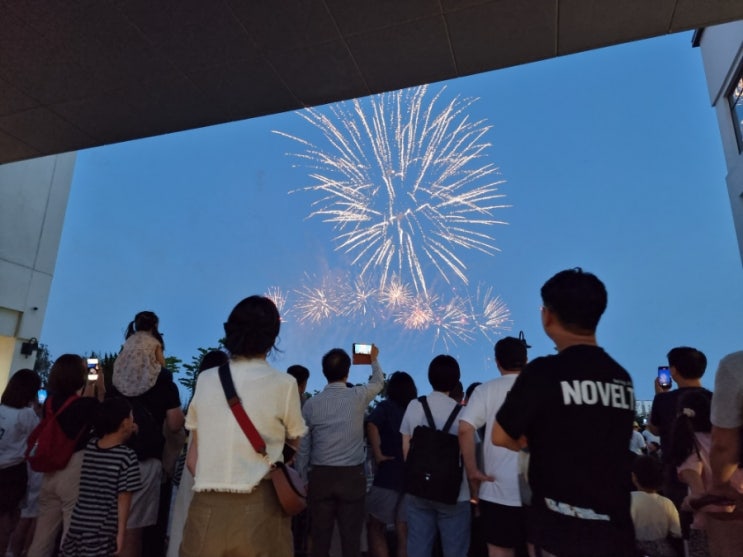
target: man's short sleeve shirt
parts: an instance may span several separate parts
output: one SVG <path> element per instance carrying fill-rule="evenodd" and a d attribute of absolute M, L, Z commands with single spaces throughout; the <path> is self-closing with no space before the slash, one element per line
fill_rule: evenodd
<path fill-rule="evenodd" d="M 598 346 L 578 345 L 566 348 L 557 355 L 539 358 L 530 363 L 516 380 L 497 416 L 497 421 L 509 436 L 516 439 L 526 435 L 530 451 L 529 481 L 533 492 L 532 541 L 552 553 L 561 554 L 601 556 L 630 554 L 634 545 L 633 529 L 630 514 L 630 457 L 629 446 L 635 410 L 633 385 L 629 374 Z"/>
<path fill-rule="evenodd" d="M 503 505 L 514 506 L 521 506 L 521 499 L 518 481 L 518 452 L 493 445 L 491 441 L 492 429 L 496 413 L 502 405 L 508 393 L 516 380 L 517 374 L 508 374 L 489 381 L 477 387 L 461 413 L 459 419 L 468 423 L 476 429 L 485 426 L 485 439 L 483 445 L 483 464 L 485 473 L 494 477 L 496 481 L 480 483 L 479 497 L 484 500 Z"/>

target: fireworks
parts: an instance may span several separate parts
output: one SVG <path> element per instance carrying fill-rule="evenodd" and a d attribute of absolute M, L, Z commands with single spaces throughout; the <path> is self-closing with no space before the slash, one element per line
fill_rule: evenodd
<path fill-rule="evenodd" d="M 454 99 L 437 112 L 441 92 L 428 99 L 426 86 L 377 96 L 367 101 L 356 100 L 329 107 L 329 115 L 312 108 L 299 114 L 319 130 L 330 147 L 324 150 L 305 140 L 288 134 L 280 134 L 299 142 L 306 150 L 297 157 L 312 168 L 310 176 L 314 183 L 299 190 L 320 193 L 310 214 L 334 225 L 336 248 L 349 254 L 361 277 L 377 276 L 380 290 L 384 290 L 394 275 L 413 287 L 415 292 L 426 294 L 430 285 L 426 275 L 432 271 L 449 283 L 456 281 L 467 285 L 465 255 L 467 250 L 476 250 L 491 255 L 497 250 L 490 232 L 493 225 L 506 223 L 494 217 L 495 211 L 506 206 L 500 203 L 498 168 L 484 161 L 485 151 L 491 145 L 483 139 L 490 128 L 481 121 L 471 121 L 466 112 L 475 99 Z"/>
<path fill-rule="evenodd" d="M 322 144 L 282 132 L 275 132 L 300 144 L 303 152 L 293 154 L 309 171 L 310 184 L 295 191 L 316 194 L 308 218 L 318 218 L 332 225 L 335 249 L 347 253 L 351 268 L 317 277 L 306 275 L 302 286 L 291 291 L 295 301 L 289 311 L 302 323 L 318 324 L 338 317 L 362 320 L 374 327 L 378 323 L 396 324 L 408 331 L 432 331 L 435 341 L 448 346 L 459 341 L 471 342 L 479 332 L 488 338 L 508 326 L 509 311 L 501 299 L 479 285 L 474 296 L 469 293 L 466 259 L 472 250 L 491 256 L 497 251 L 492 234 L 494 225 L 506 223 L 495 215 L 504 206 L 497 186 L 502 184 L 497 167 L 486 160 L 488 125 L 482 120 L 472 120 L 466 112 L 476 100 L 456 98 L 446 103 L 442 98 L 443 89 L 430 97 L 425 86 L 317 109 L 308 109 L 298 114 L 322 134 Z"/>

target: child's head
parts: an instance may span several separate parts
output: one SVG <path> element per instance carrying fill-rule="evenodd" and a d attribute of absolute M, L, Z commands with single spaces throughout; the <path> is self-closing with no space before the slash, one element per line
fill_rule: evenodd
<path fill-rule="evenodd" d="M 677 466 L 684 462 L 689 455 L 698 450 L 695 438 L 695 433 L 709 433 L 711 429 L 710 413 L 711 409 L 711 395 L 708 391 L 694 389 L 683 394 L 679 400 L 677 417 L 671 433 L 670 456 L 672 463 Z"/>
<path fill-rule="evenodd" d="M 127 439 L 134 431 L 134 422 L 131 405 L 127 399 L 122 397 L 107 398 L 100 404 L 97 417 L 95 424 L 95 432 L 99 437 L 116 432 L 123 428 Z"/>
<path fill-rule="evenodd" d="M 135 318 L 128 325 L 125 338 L 128 338 L 137 332 L 149 332 L 164 346 L 162 336 L 158 329 L 159 319 L 155 313 L 151 311 L 142 311 L 135 315 Z"/>
<path fill-rule="evenodd" d="M 662 465 L 658 459 L 647 455 L 636 457 L 632 467 L 632 478 L 633 482 L 638 489 L 648 492 L 654 492 L 659 490 L 662 484 Z"/>

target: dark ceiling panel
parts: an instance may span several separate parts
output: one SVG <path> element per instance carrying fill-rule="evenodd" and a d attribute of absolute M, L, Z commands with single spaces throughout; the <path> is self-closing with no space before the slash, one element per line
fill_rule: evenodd
<path fill-rule="evenodd" d="M 438 81 L 457 75 L 454 60 L 450 49 L 446 26 L 442 15 L 430 18 L 411 22 L 361 35 L 349 37 L 348 42 L 352 53 L 359 66 L 371 93 L 393 90 L 416 84 Z"/>
<path fill-rule="evenodd" d="M 33 107 L 37 105 L 36 101 L 28 96 L 6 81 L 0 78 L 0 116 L 25 110 Z"/>
<path fill-rule="evenodd" d="M 295 109 L 299 103 L 276 74 L 273 68 L 262 58 L 257 57 L 251 59 L 237 60 L 230 63 L 188 73 L 188 77 L 202 92 L 208 101 L 222 108 L 224 117 L 222 121 L 237 120 L 255 116 Z"/>
<path fill-rule="evenodd" d="M 242 0 L 227 0 L 227 5 L 260 50 L 271 51 L 292 51 L 306 46 L 330 42 L 339 38 L 335 23 L 321 0 L 285 0 L 278 2 L 271 0 L 246 1 Z"/>
<path fill-rule="evenodd" d="M 441 7 L 438 0 L 410 0 L 406 1 L 394 0 L 377 0 L 373 2 L 356 2 L 345 0 L 326 0 L 325 3 L 344 36 L 359 34 L 391 27 L 421 19 L 442 15 Z"/>
<path fill-rule="evenodd" d="M 664 34 L 668 32 L 676 0 L 623 0 L 619 2 L 587 2 L 583 0 L 561 0 L 559 6 L 559 30 L 558 55 L 569 54 Z"/>
<path fill-rule="evenodd" d="M 556 36 L 555 32 L 556 10 L 554 0 L 535 0 L 527 3 L 494 2 L 476 5 L 467 9 L 450 13 L 446 16 L 453 49 L 459 72 L 464 75 L 485 71 L 495 67 L 503 68 L 555 56 Z"/>
<path fill-rule="evenodd" d="M 65 152 L 63 151 L 54 151 L 61 145 L 66 146 L 68 151 L 72 151 L 84 148 L 94 142 L 92 138 L 85 134 L 78 128 L 58 115 L 48 108 L 40 107 L 0 117 L 0 129 L 42 154 L 52 152 Z"/>
<path fill-rule="evenodd" d="M 564 54 L 743 18 L 743 0 L 481 0 L 134 0 L 0 0 L 0 163 L 301 108 L 529 62 Z"/>
<path fill-rule="evenodd" d="M 268 59 L 289 89 L 302 106 L 310 106 L 324 103 L 333 92 L 344 98 L 366 94 L 367 89 L 356 65 L 343 41 L 338 40 L 330 43 L 309 46 L 295 51 L 286 51 L 267 53 Z"/>
<path fill-rule="evenodd" d="M 703 27 L 720 23 L 732 21 L 743 18 L 743 1 L 739 0 L 677 0 L 673 19 L 669 31 L 674 32 Z"/>

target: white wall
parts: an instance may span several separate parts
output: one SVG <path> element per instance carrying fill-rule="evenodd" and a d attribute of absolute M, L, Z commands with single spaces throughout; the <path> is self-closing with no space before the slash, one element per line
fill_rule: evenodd
<path fill-rule="evenodd" d="M 739 151 L 733 122 L 727 96 L 743 63 L 743 20 L 705 28 L 701 37 L 700 44 L 711 103 L 716 110 L 728 172 L 726 179 L 740 253 L 743 262 L 743 155 Z"/>
<path fill-rule="evenodd" d="M 0 386 L 4 386 L 11 372 L 24 367 L 33 367 L 35 356 L 27 357 L 20 353 L 22 343 L 32 338 L 39 338 L 45 313 L 59 246 L 75 161 L 75 153 L 69 153 L 15 163 L 0 165 Z"/>

